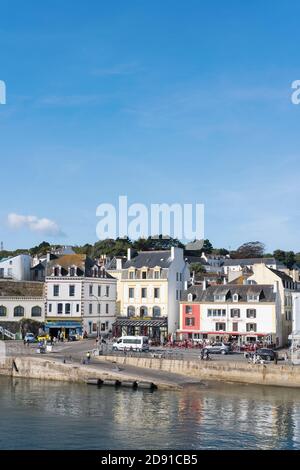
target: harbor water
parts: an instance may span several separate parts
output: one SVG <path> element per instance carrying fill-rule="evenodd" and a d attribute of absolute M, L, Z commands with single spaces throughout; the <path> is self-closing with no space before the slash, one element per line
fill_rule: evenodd
<path fill-rule="evenodd" d="M 57 382 L 7 378 L 0 376 L 0 449 L 175 449 L 300 449 L 300 390 L 293 389 L 222 383 L 208 383 L 187 386 L 181 391 L 157 391 L 118 389 Z"/>

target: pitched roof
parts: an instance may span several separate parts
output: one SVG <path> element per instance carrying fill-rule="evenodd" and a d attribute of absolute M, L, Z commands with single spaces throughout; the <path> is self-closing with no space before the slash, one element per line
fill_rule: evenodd
<path fill-rule="evenodd" d="M 184 300 L 188 300 L 187 299 L 188 294 L 193 294 L 193 301 L 200 302 L 214 302 L 214 295 L 222 295 L 226 296 L 226 301 L 232 302 L 232 296 L 237 293 L 239 297 L 239 301 L 246 302 L 248 295 L 260 295 L 260 301 L 267 302 L 275 302 L 276 295 L 273 291 L 273 285 L 251 285 L 227 284 L 223 285 L 210 286 L 204 291 L 202 286 L 192 286 L 184 292 Z"/>
<path fill-rule="evenodd" d="M 53 273 L 53 268 L 57 266 L 61 266 L 62 270 L 62 276 L 68 275 L 68 267 L 76 267 L 79 271 L 79 275 L 83 276 L 88 277 L 92 276 L 92 268 L 98 264 L 84 254 L 68 254 L 60 257 L 47 263 L 47 275 L 49 276 Z M 100 267 L 99 276 L 97 277 L 113 278 L 105 269 L 101 268 Z"/>
<path fill-rule="evenodd" d="M 285 272 L 273 269 L 274 268 L 267 268 L 279 277 L 284 281 L 286 282 L 290 282 L 294 283 L 294 282 L 293 278 L 286 274 Z"/>
<path fill-rule="evenodd" d="M 0 280 L 0 298 L 3 297 L 38 297 L 43 298 L 43 290 L 44 284 L 40 282 L 26 281 L 1 280 Z"/>
<path fill-rule="evenodd" d="M 127 269 L 131 267 L 139 268 L 146 267 L 153 268 L 156 266 L 163 268 L 167 268 L 171 265 L 172 261 L 171 254 L 171 250 L 165 251 L 142 251 L 138 253 L 135 257 L 130 260 L 127 260 L 125 264 L 124 263 L 124 268 Z"/>
<path fill-rule="evenodd" d="M 278 264 L 275 259 L 275 258 L 247 258 L 245 259 L 226 259 L 224 262 L 224 266 L 237 266 L 242 265 L 240 266 L 245 266 L 262 263 L 263 264 L 267 264 L 276 265 Z"/>

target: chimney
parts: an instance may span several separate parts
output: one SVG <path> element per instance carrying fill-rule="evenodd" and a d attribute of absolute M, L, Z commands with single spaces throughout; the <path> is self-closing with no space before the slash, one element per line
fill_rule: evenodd
<path fill-rule="evenodd" d="M 278 293 L 278 281 L 277 281 L 275 282 L 274 283 L 273 288 L 273 292 L 276 293 Z"/>
<path fill-rule="evenodd" d="M 207 288 L 207 282 L 208 281 L 204 280 L 202 286 L 203 291 L 205 291 Z"/>
<path fill-rule="evenodd" d="M 132 252 L 131 248 L 128 248 L 127 251 L 127 260 L 130 261 L 131 260 Z"/>
<path fill-rule="evenodd" d="M 122 268 L 122 259 L 120 258 L 116 258 L 116 270 L 121 270 Z"/>
<path fill-rule="evenodd" d="M 186 281 L 188 280 L 184 281 L 184 290 L 187 290 L 188 288 L 188 281 Z"/>
<path fill-rule="evenodd" d="M 191 281 L 192 285 L 195 285 L 195 270 L 194 272 L 193 270 L 192 275 Z"/>
<path fill-rule="evenodd" d="M 226 277 L 224 277 L 223 280 L 223 284 L 226 285 L 227 283 Z"/>
<path fill-rule="evenodd" d="M 175 248 L 173 245 L 171 248 L 171 259 L 174 260 L 175 258 Z"/>
<path fill-rule="evenodd" d="M 47 259 L 46 257 L 47 262 L 50 262 L 50 258 L 51 254 L 50 252 L 47 252 Z"/>

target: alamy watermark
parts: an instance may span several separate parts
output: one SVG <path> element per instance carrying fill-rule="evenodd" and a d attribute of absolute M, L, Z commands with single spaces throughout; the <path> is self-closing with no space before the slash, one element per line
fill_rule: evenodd
<path fill-rule="evenodd" d="M 4 81 L 0 80 L 0 105 L 2 105 L 6 104 L 6 85 Z"/>
<path fill-rule="evenodd" d="M 291 87 L 291 88 L 296 91 L 293 91 L 291 96 L 291 100 L 293 104 L 298 105 L 300 104 L 300 80 L 295 80 L 294 82 L 293 80 Z"/>
<path fill-rule="evenodd" d="M 135 203 L 128 205 L 128 197 L 123 195 L 118 198 L 118 206 L 108 203 L 103 203 L 98 206 L 96 210 L 96 215 L 101 220 L 97 223 L 96 230 L 98 238 L 102 240 L 108 238 L 114 239 L 128 237 L 133 240 L 140 238 L 158 238 L 159 234 L 162 234 L 164 238 L 174 238 L 187 241 L 200 240 L 204 240 L 204 205 L 196 203 L 194 204 L 189 203 L 185 204 L 176 203 L 170 204 L 165 203 L 157 204 L 150 204 L 149 207 L 141 203 Z"/>

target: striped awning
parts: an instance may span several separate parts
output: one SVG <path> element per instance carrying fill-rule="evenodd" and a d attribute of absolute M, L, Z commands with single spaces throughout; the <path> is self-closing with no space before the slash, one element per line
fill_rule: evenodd
<path fill-rule="evenodd" d="M 167 322 L 167 318 L 161 318 L 145 319 L 123 318 L 118 318 L 114 324 L 112 325 L 115 327 L 131 326 L 134 327 L 167 327 L 168 323 Z"/>

